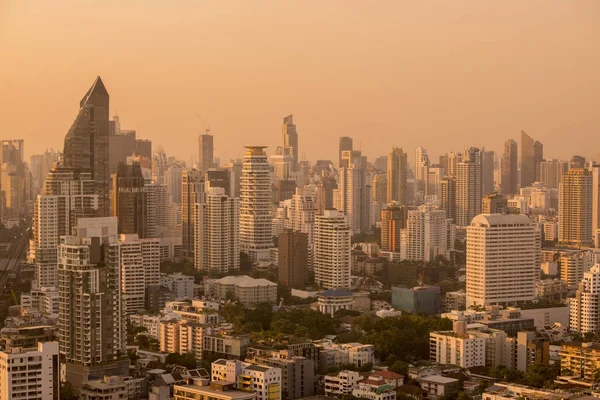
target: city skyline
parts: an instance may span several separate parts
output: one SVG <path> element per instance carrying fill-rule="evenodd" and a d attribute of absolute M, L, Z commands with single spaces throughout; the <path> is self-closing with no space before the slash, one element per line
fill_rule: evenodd
<path fill-rule="evenodd" d="M 54 10 L 38 3 L 39 13 L 28 15 L 23 5 L 13 2 L 3 4 L 0 50 L 14 62 L 0 66 L 1 109 L 6 128 L 27 141 L 26 158 L 47 148 L 58 148 L 75 112 L 73 101 L 97 74 L 102 76 L 112 97 L 111 115 L 120 114 L 125 128 L 132 129 L 187 162 L 198 137 L 209 124 L 215 139 L 215 154 L 223 160 L 243 157 L 243 144 L 268 145 L 271 154 L 280 143 L 280 117 L 294 113 L 299 133 L 299 154 L 311 160 L 335 158 L 339 136 L 352 136 L 356 147 L 371 159 L 388 153 L 388 143 L 411 150 L 423 145 L 434 158 L 446 149 L 458 150 L 466 146 L 484 146 L 499 153 L 508 137 L 517 140 L 521 129 L 544 144 L 547 158 L 569 158 L 573 155 L 594 156 L 582 140 L 596 137 L 600 119 L 593 110 L 600 88 L 594 73 L 599 62 L 590 51 L 599 32 L 591 17 L 599 14 L 597 3 L 581 1 L 572 6 L 562 2 L 544 2 L 544 16 L 537 12 L 536 2 L 498 7 L 486 2 L 464 2 L 453 6 L 383 3 L 378 7 L 339 7 L 339 2 L 327 2 L 318 13 L 309 5 L 292 9 L 287 5 L 265 1 L 251 8 L 241 2 L 236 6 L 207 2 L 202 5 L 178 4 L 159 15 L 166 30 L 156 26 L 159 8 L 150 3 L 137 28 L 105 37 L 91 32 L 105 16 L 123 24 L 137 12 L 137 6 L 109 3 L 97 6 L 92 16 L 83 7 L 70 7 L 68 16 L 74 27 L 59 27 L 67 15 L 56 13 L 71 4 L 64 0 Z M 310 32 L 294 33 L 274 18 L 284 16 L 294 26 L 308 21 L 315 27 Z M 53 105 L 36 110 L 37 118 L 25 118 L 33 93 L 38 101 Z M 46 49 L 31 41 L 51 22 L 55 29 L 45 30 Z M 151 43 L 133 30 L 159 34 L 162 40 Z M 89 51 L 98 44 L 110 56 L 104 60 Z M 141 64 L 144 60 L 155 59 L 158 54 L 169 61 Z M 239 68 L 230 58 L 242 59 L 250 68 Z M 125 50 L 133 45 L 138 51 L 135 60 Z M 361 26 L 364 37 L 356 33 L 350 20 Z M 38 53 L 47 60 L 41 64 L 30 57 Z M 235 44 L 224 43 L 220 36 L 231 35 Z M 567 136 L 575 139 L 560 145 L 556 139 Z M 86 63 L 74 62 L 74 56 L 90 58 Z M 330 21 L 324 17 L 340 12 L 339 19 Z M 285 84 L 287 96 L 274 95 Z M 87 32 L 85 43 L 72 39 Z M 231 145 L 250 136 L 252 143 Z M 112 66 L 113 59 L 123 59 L 118 69 Z M 510 29 L 502 24 L 510 18 Z M 379 140 L 368 140 L 376 134 Z"/>

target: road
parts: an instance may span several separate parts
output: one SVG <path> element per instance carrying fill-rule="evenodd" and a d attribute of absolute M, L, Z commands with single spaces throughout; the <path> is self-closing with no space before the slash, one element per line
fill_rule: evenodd
<path fill-rule="evenodd" d="M 23 257 L 23 252 L 26 247 L 27 243 L 29 239 L 28 233 L 26 230 L 21 236 L 17 236 L 13 241 L 8 251 L 7 257 L 0 259 L 0 288 L 6 288 L 8 276 L 11 272 L 15 272 L 16 269 Z"/>

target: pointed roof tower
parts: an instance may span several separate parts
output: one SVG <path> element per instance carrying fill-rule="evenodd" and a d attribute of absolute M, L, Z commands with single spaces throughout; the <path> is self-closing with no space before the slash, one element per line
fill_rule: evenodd
<path fill-rule="evenodd" d="M 82 107 L 86 104 L 91 104 L 100 107 L 104 107 L 108 108 L 109 95 L 107 90 L 100 76 L 97 76 L 93 84 L 84 96 L 80 102 L 80 107 Z"/>

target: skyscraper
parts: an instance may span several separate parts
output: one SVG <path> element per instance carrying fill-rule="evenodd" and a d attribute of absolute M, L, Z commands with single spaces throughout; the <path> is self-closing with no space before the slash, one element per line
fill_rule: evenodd
<path fill-rule="evenodd" d="M 595 247 L 600 247 L 600 166 L 595 166 L 591 169 L 592 177 L 592 235 L 594 239 Z"/>
<path fill-rule="evenodd" d="M 520 215 L 482 214 L 475 217 L 467 229 L 466 266 L 467 273 L 466 288 L 467 307 L 474 305 L 486 306 L 491 305 L 507 305 L 522 301 L 535 300 L 535 283 L 539 268 L 537 262 L 540 249 L 540 232 L 527 216 Z"/>
<path fill-rule="evenodd" d="M 548 188 L 558 188 L 563 174 L 567 172 L 569 168 L 569 162 L 555 159 L 545 160 L 540 163 L 540 182 L 544 184 Z"/>
<path fill-rule="evenodd" d="M 463 161 L 457 164 L 456 195 L 456 202 L 457 206 L 456 217 L 456 226 L 468 226 L 473 218 L 477 215 L 481 213 L 481 168 L 482 156 L 481 152 L 478 148 L 470 147 L 464 152 Z"/>
<path fill-rule="evenodd" d="M 434 210 L 429 207 L 423 207 L 418 210 L 410 210 L 407 217 L 406 224 L 407 233 L 406 256 L 408 260 L 415 261 L 433 262 L 437 256 L 447 257 L 449 248 L 447 239 L 448 235 L 448 222 L 445 211 L 441 210 Z"/>
<path fill-rule="evenodd" d="M 562 244 L 582 246 L 592 244 L 592 237 L 593 189 L 593 178 L 591 173 L 587 169 L 573 168 L 563 175 L 559 186 L 558 241 Z"/>
<path fill-rule="evenodd" d="M 543 159 L 543 145 L 538 141 L 534 141 L 528 134 L 521 130 L 521 172 L 520 187 L 525 187 L 529 186 L 538 179 L 540 178 L 540 164 Z"/>
<path fill-rule="evenodd" d="M 203 201 L 205 185 L 204 176 L 200 171 L 194 169 L 185 171 L 182 175 L 182 253 L 183 257 L 194 259 L 194 232 L 195 234 L 194 220 L 195 204 Z"/>
<path fill-rule="evenodd" d="M 109 185 L 110 181 L 109 170 L 109 149 L 108 145 L 109 137 L 109 95 L 100 77 L 97 77 L 94 83 L 80 102 L 80 107 L 77 117 L 65 137 L 64 146 L 63 163 L 65 167 L 81 170 L 89 170 L 95 183 L 95 191 L 98 195 L 100 216 L 110 216 Z"/>
<path fill-rule="evenodd" d="M 492 151 L 482 151 L 482 171 L 481 175 L 482 183 L 482 195 L 494 193 L 495 189 L 494 175 L 495 163 L 495 153 Z"/>
<path fill-rule="evenodd" d="M 130 165 L 120 162 L 117 167 L 117 171 L 113 176 L 112 205 L 112 215 L 118 217 L 118 230 L 120 234 L 136 234 L 142 238 L 146 237 L 147 207 L 147 194 L 145 188 L 145 181 L 139 163 L 134 163 Z"/>
<path fill-rule="evenodd" d="M 510 139 L 504 143 L 504 150 L 501 162 L 501 190 L 502 194 L 518 194 L 518 145 L 514 140 Z"/>
<path fill-rule="evenodd" d="M 323 215 L 316 216 L 315 229 L 315 247 L 314 260 L 315 282 L 325 289 L 340 288 L 349 288 L 351 284 L 351 237 L 352 233 L 346 217 L 342 212 L 335 210 L 325 210 Z"/>
<path fill-rule="evenodd" d="M 204 196 L 204 200 L 195 205 L 194 240 L 194 269 L 224 273 L 239 270 L 240 266 L 239 221 L 239 199 L 226 196 L 224 188 L 214 187 L 208 189 Z"/>
<path fill-rule="evenodd" d="M 297 173 L 298 169 L 299 158 L 298 155 L 298 135 L 296 130 L 296 126 L 293 122 L 293 115 L 289 115 L 283 119 L 282 133 L 283 137 L 283 155 L 292 156 L 292 171 Z"/>
<path fill-rule="evenodd" d="M 408 201 L 407 190 L 408 167 L 407 154 L 401 148 L 394 147 L 388 155 L 387 178 L 387 202 L 395 202 L 400 205 L 407 205 Z"/>
<path fill-rule="evenodd" d="M 340 206 L 338 209 L 348 216 L 348 220 L 353 232 L 357 233 L 365 231 L 370 228 L 370 202 L 371 194 L 369 182 L 367 182 L 366 166 L 358 163 L 350 163 L 349 167 L 342 167 L 339 172 L 339 185 L 338 189 L 340 200 Z"/>
<path fill-rule="evenodd" d="M 576 292 L 575 298 L 570 299 L 569 304 L 570 309 L 569 316 L 570 314 L 569 328 L 573 331 L 581 334 L 590 333 L 595 333 L 600 331 L 600 320 L 598 317 L 598 306 L 600 303 L 600 264 L 596 264 L 587 272 L 585 272 Z"/>
<path fill-rule="evenodd" d="M 213 136 L 207 133 L 199 135 L 199 149 L 198 168 L 202 174 L 206 173 L 209 169 L 213 167 L 214 156 L 213 151 Z"/>
<path fill-rule="evenodd" d="M 447 176 L 440 181 L 440 209 L 446 211 L 447 218 L 453 222 L 451 223 L 456 223 L 456 212 L 457 208 L 456 197 L 456 178 L 452 176 Z"/>
<path fill-rule="evenodd" d="M 427 189 L 428 179 L 428 169 L 430 164 L 426 149 L 422 147 L 417 147 L 415 157 L 415 177 L 417 186 L 416 190 L 425 193 Z"/>
<path fill-rule="evenodd" d="M 344 151 L 352 151 L 353 149 L 353 139 L 349 137 L 340 137 L 339 142 L 339 165 L 338 165 L 340 168 L 346 166 L 347 168 L 348 164 L 345 160 L 344 162 L 342 155 Z"/>
<path fill-rule="evenodd" d="M 303 232 L 286 229 L 279 237 L 279 283 L 288 287 L 302 289 L 307 282 L 308 268 L 308 234 Z"/>
<path fill-rule="evenodd" d="M 381 250 L 386 251 L 400 253 L 401 249 L 401 230 L 406 228 L 407 212 L 405 206 L 390 205 L 388 208 L 381 211 Z"/>
<path fill-rule="evenodd" d="M 272 231 L 272 221 L 273 217 L 271 204 L 272 188 L 270 168 L 264 146 L 248 146 L 243 162 L 240 187 L 241 191 L 240 208 L 240 250 L 244 252 L 253 260 L 268 259 L 269 249 L 273 246 Z"/>

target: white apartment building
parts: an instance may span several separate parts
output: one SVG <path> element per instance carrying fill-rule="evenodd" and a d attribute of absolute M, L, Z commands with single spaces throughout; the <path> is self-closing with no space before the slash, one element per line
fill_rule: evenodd
<path fill-rule="evenodd" d="M 344 167 L 339 170 L 339 184 L 338 189 L 340 196 L 340 202 L 338 210 L 342 211 L 347 216 L 350 227 L 354 233 L 359 233 L 369 229 L 370 216 L 369 218 L 371 192 L 367 184 L 369 180 L 367 177 L 365 168 L 360 164 L 351 163 L 349 168 Z"/>
<path fill-rule="evenodd" d="M 453 330 L 445 332 L 430 332 L 430 356 L 431 360 L 441 364 L 450 364 L 457 365 L 463 368 L 467 368 L 486 365 L 486 338 L 482 336 L 478 336 L 470 335 L 465 332 L 456 334 Z"/>
<path fill-rule="evenodd" d="M 320 363 L 327 366 L 327 368 L 334 366 L 338 366 L 350 364 L 354 365 L 359 368 L 366 364 L 374 363 L 375 359 L 375 346 L 370 344 L 352 343 L 336 344 L 327 339 L 319 340 L 314 342 L 316 346 L 320 348 Z"/>
<path fill-rule="evenodd" d="M 218 299 L 225 300 L 230 296 L 234 296 L 239 301 L 247 307 L 251 307 L 263 302 L 274 303 L 277 301 L 277 284 L 262 278 L 258 279 L 252 278 L 246 275 L 238 275 L 236 276 L 229 276 L 216 280 L 208 280 L 208 289 L 204 291 Z"/>
<path fill-rule="evenodd" d="M 325 210 L 323 215 L 316 216 L 315 229 L 314 261 L 315 279 L 321 286 L 327 289 L 336 288 L 349 288 L 351 284 L 350 280 L 351 272 L 351 238 L 352 232 L 346 218 L 341 211 L 333 210 Z"/>
<path fill-rule="evenodd" d="M 466 306 L 479 305 L 509 304 L 519 301 L 535 300 L 535 283 L 539 268 L 538 262 L 540 258 L 540 232 L 536 225 L 531 223 L 528 217 L 523 215 L 481 214 L 474 218 L 467 230 L 466 267 L 467 271 L 466 296 Z"/>
<path fill-rule="evenodd" d="M 585 272 L 577 290 L 575 298 L 570 299 L 569 305 L 570 307 L 570 321 L 569 326 L 571 330 L 584 334 L 590 332 L 594 333 L 600 331 L 600 314 L 598 310 L 600 306 L 600 264 L 596 264 L 587 272 Z"/>
<path fill-rule="evenodd" d="M 181 354 L 191 352 L 195 354 L 197 360 L 203 360 L 204 341 L 206 336 L 212 334 L 212 325 L 208 324 L 202 324 L 181 319 L 161 320 L 159 336 L 160 351 L 164 352 Z"/>
<path fill-rule="evenodd" d="M 163 317 L 159 315 L 139 314 L 134 314 L 129 316 L 130 323 L 134 326 L 138 326 L 146 328 L 147 331 L 146 334 L 160 341 L 160 323 Z"/>
<path fill-rule="evenodd" d="M 413 261 L 420 261 L 431 262 L 438 256 L 448 257 L 448 229 L 454 229 L 453 224 L 446 217 L 446 212 L 443 210 L 435 210 L 428 207 L 422 207 L 418 210 L 412 210 L 408 212 L 406 237 L 407 241 L 406 248 L 406 259 Z"/>
<path fill-rule="evenodd" d="M 28 349 L 14 348 L 9 352 L 0 352 L 0 400 L 26 399 L 31 400 L 44 400 L 58 398 L 60 383 L 59 350 L 59 342 L 46 342 L 37 344 L 37 349 Z"/>
<path fill-rule="evenodd" d="M 331 396 L 350 395 L 354 389 L 358 387 L 358 383 L 361 379 L 359 372 L 355 371 L 344 370 L 335 375 L 326 375 L 324 379 L 324 390 L 326 395 Z"/>
<path fill-rule="evenodd" d="M 120 243 L 121 257 L 121 277 L 122 297 L 125 308 L 126 315 L 132 315 L 145 309 L 145 288 L 150 285 L 156 285 L 159 283 L 160 269 L 160 239 L 140 239 L 137 234 L 122 234 L 119 239 Z"/>
<path fill-rule="evenodd" d="M 396 393 L 394 389 L 387 384 L 384 378 L 380 376 L 375 376 L 371 375 L 368 379 L 360 381 L 357 387 L 352 391 L 352 395 L 358 398 L 372 400 L 396 400 Z"/>
<path fill-rule="evenodd" d="M 238 360 L 231 360 L 219 359 L 211 364 L 211 381 L 218 381 L 237 382 L 239 389 L 251 391 L 257 393 L 257 400 L 274 400 L 281 399 L 282 376 L 282 372 L 280 368 L 246 363 Z"/>
<path fill-rule="evenodd" d="M 272 195 L 270 166 L 265 151 L 265 147 L 257 146 L 248 146 L 243 160 L 240 187 L 241 194 L 239 219 L 240 223 L 239 233 L 240 237 L 240 251 L 246 252 L 252 261 L 268 259 L 269 255 L 269 249 L 274 246 L 271 234 L 272 226 Z"/>
<path fill-rule="evenodd" d="M 195 284 L 194 277 L 189 275 L 184 275 L 181 273 L 173 273 L 168 275 L 166 274 L 161 274 L 159 281 L 159 284 L 166 287 L 174 293 L 176 300 L 190 299 L 194 297 L 194 286 Z"/>
<path fill-rule="evenodd" d="M 225 195 L 225 189 L 218 187 L 213 187 L 208 189 L 204 197 L 204 201 L 195 205 L 194 222 L 195 233 L 194 238 L 194 267 L 198 270 L 205 270 L 225 273 L 240 269 L 239 219 L 239 199 Z"/>
<path fill-rule="evenodd" d="M 59 295 L 57 287 L 41 287 L 37 289 L 33 289 L 27 293 L 22 293 L 20 301 L 21 307 L 30 311 L 37 311 L 44 314 L 51 314 L 58 315 L 59 311 Z"/>

